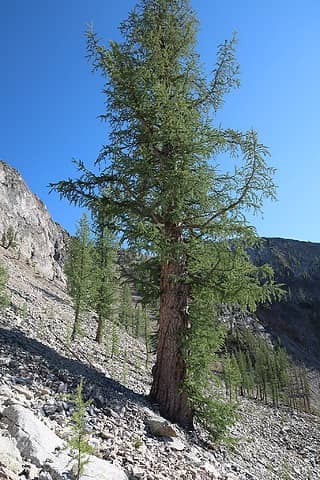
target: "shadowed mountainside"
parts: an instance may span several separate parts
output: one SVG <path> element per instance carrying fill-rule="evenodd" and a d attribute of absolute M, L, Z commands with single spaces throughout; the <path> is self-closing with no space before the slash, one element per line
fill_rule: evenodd
<path fill-rule="evenodd" d="M 253 260 L 258 266 L 267 263 L 273 267 L 276 281 L 284 285 L 286 294 L 282 300 L 266 306 L 258 307 L 257 317 L 271 335 L 279 338 L 288 351 L 298 360 L 304 361 L 310 367 L 320 368 L 320 244 L 302 241 L 278 238 L 264 238 L 261 247 L 249 251 Z"/>

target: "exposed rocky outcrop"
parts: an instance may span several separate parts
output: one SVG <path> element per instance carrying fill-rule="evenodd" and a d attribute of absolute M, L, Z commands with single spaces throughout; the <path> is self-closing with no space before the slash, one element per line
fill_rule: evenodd
<path fill-rule="evenodd" d="M 39 273 L 49 279 L 63 279 L 62 266 L 68 234 L 62 227 L 53 221 L 48 211 L 43 203 L 36 195 L 31 192 L 18 171 L 13 168 L 3 161 L 0 161 L 0 239 L 11 228 L 16 236 L 16 254 L 20 256 L 21 260 L 29 262 L 35 269 Z"/>
<path fill-rule="evenodd" d="M 56 448 L 62 448 L 63 443 L 50 429 L 34 416 L 34 415 L 31 411 L 20 405 L 11 405 L 3 410 L 2 414 L 3 420 L 7 426 L 8 433 L 16 440 L 19 451 L 24 457 L 29 459 L 39 466 L 45 461 Z"/>

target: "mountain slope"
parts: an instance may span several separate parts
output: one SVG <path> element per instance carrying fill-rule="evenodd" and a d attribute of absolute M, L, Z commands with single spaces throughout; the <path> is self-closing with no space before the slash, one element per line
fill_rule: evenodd
<path fill-rule="evenodd" d="M 149 430 L 148 419 L 157 413 L 156 406 L 151 405 L 145 395 L 149 392 L 152 361 L 146 368 L 144 343 L 132 338 L 124 331 L 120 331 L 120 354 L 112 359 L 107 346 L 98 346 L 94 340 L 96 321 L 95 316 L 88 316 L 83 325 L 84 336 L 71 345 L 65 340 L 73 317 L 71 303 L 60 283 L 43 278 L 35 273 L 32 267 L 10 256 L 10 252 L 0 248 L 0 261 L 6 264 L 9 274 L 9 291 L 12 306 L 0 314 L 0 414 L 7 406 L 21 404 L 44 422 L 61 438 L 66 439 L 70 435 L 69 416 L 70 405 L 62 400 L 61 393 L 71 393 L 83 376 L 86 386 L 86 395 L 94 401 L 87 418 L 91 442 L 95 447 L 96 455 L 120 466 L 130 479 L 159 480 L 179 479 L 184 480 L 277 480 L 290 478 L 295 480 L 320 479 L 320 456 L 319 417 L 296 412 L 284 408 L 277 410 L 250 400 L 241 400 L 239 420 L 230 433 L 238 440 L 231 452 L 223 445 L 213 445 L 199 428 L 197 434 L 189 434 L 176 427 L 178 439 L 156 437 Z M 107 340 L 111 335 L 111 325 L 107 322 Z M 0 435 L 7 430 L 0 420 Z M 56 480 L 47 476 L 40 480 Z M 31 480 L 39 477 L 29 475 Z M 34 471 L 39 475 L 40 467 Z M 43 464 L 42 471 L 48 472 Z"/>
<path fill-rule="evenodd" d="M 310 367 L 320 368 L 320 244 L 279 238 L 266 238 L 260 247 L 250 252 L 255 263 L 259 265 L 267 263 L 273 267 L 276 281 L 283 284 L 286 294 L 282 300 L 269 305 L 260 307 L 257 312 L 257 317 L 274 338 L 280 338 L 282 343 L 295 359 L 302 361 Z"/>
<path fill-rule="evenodd" d="M 17 231 L 17 250 L 0 246 L 0 260 L 6 267 L 9 275 L 8 288 L 10 307 L 0 313 L 0 441 L 6 435 L 11 438 L 6 421 L 6 408 L 21 405 L 65 441 L 70 435 L 70 418 L 72 407 L 64 395 L 73 391 L 82 377 L 85 381 L 85 395 L 94 401 L 87 411 L 86 423 L 90 440 L 98 457 L 114 464 L 130 479 L 155 480 L 168 480 L 173 478 L 184 480 L 316 480 L 320 478 L 320 417 L 283 408 L 276 410 L 251 400 L 239 400 L 239 420 L 230 432 L 237 440 L 231 452 L 225 445 L 213 445 L 199 426 L 195 432 L 186 432 L 174 426 L 178 438 L 156 437 L 149 427 L 150 418 L 157 414 L 157 406 L 150 404 L 147 395 L 150 387 L 152 360 L 146 365 L 145 346 L 141 340 L 133 338 L 120 328 L 120 353 L 112 358 L 110 354 L 111 323 L 107 322 L 106 345 L 98 345 L 94 340 L 97 318 L 88 314 L 83 320 L 83 334 L 71 346 L 67 340 L 73 320 L 72 303 L 66 292 L 61 267 L 67 234 L 53 222 L 44 206 L 28 189 L 18 173 L 2 162 L 0 232 L 11 226 Z M 284 282 L 282 272 L 290 281 L 292 309 L 302 312 L 304 328 L 297 324 L 300 320 L 298 313 L 294 320 L 285 318 L 285 306 L 289 301 L 259 311 L 257 315 L 271 334 L 282 336 L 294 355 L 312 345 L 311 359 L 317 359 L 315 338 L 308 338 L 306 343 L 298 335 L 300 327 L 307 336 L 315 336 L 314 325 L 307 314 L 309 310 L 300 300 L 299 288 L 305 290 L 313 301 L 317 300 L 317 272 L 314 259 L 318 254 L 318 249 L 300 242 L 278 239 L 267 239 L 263 248 L 255 253 L 257 262 L 274 265 L 278 281 Z M 67 473 L 56 474 L 51 463 L 34 464 L 24 454 L 17 460 L 15 470 L 8 470 L 0 447 L 0 479 L 21 480 L 71 480 Z M 281 322 L 273 328 L 272 322 L 278 311 Z M 60 255 L 55 255 L 56 241 L 58 242 Z M 315 385 L 314 395 L 319 395 L 319 388 Z M 310 274 L 310 282 L 303 282 Z M 266 314 L 274 311 L 270 319 Z M 102 480 L 92 476 L 89 480 Z"/>

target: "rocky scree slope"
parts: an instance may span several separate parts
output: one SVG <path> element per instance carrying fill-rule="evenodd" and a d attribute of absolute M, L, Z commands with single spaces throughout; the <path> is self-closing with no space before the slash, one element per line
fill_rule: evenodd
<path fill-rule="evenodd" d="M 9 272 L 8 292 L 11 298 L 11 306 L 0 314 L 0 440 L 5 437 L 15 444 L 19 454 L 9 461 L 0 447 L 0 463 L 3 473 L 0 478 L 15 480 L 42 480 L 71 479 L 66 464 L 64 447 L 55 453 L 51 451 L 56 442 L 49 442 L 50 448 L 38 456 L 31 441 L 25 446 L 13 424 L 28 421 L 27 436 L 32 437 L 32 429 L 39 429 L 36 418 L 56 435 L 55 440 L 59 446 L 59 439 L 65 441 L 70 435 L 70 417 L 73 407 L 64 394 L 73 392 L 82 377 L 85 382 L 85 396 L 94 400 L 87 412 L 87 425 L 90 441 L 95 448 L 95 457 L 106 462 L 104 469 L 112 468 L 116 478 L 159 480 L 176 478 L 185 480 L 192 479 L 241 480 L 320 479 L 320 417 L 282 409 L 277 410 L 251 401 L 241 401 L 239 421 L 230 432 L 237 440 L 232 452 L 222 445 L 213 445 L 200 428 L 196 433 L 188 433 L 160 419 L 164 436 L 156 436 L 152 420 L 157 414 L 156 406 L 150 404 L 146 396 L 150 386 L 150 365 L 145 365 L 144 343 L 131 337 L 124 331 L 120 331 L 120 354 L 115 358 L 110 358 L 108 346 L 98 346 L 94 340 L 96 318 L 88 315 L 84 324 L 84 335 L 71 345 L 65 341 L 73 314 L 70 300 L 59 283 L 55 283 L 35 274 L 33 268 L 10 256 L 10 252 L 0 248 L 0 260 L 5 263 Z M 83 480 L 104 480 L 99 466 Z M 107 324 L 107 338 L 110 338 L 111 325 Z M 96 459 L 91 465 L 92 470 L 96 464 Z M 125 362 L 125 350 L 129 360 Z"/>
<path fill-rule="evenodd" d="M 70 458 L 63 442 L 70 437 L 70 417 L 74 407 L 66 397 L 67 393 L 73 392 L 82 377 L 85 382 L 85 396 L 94 401 L 87 411 L 86 423 L 90 442 L 96 448 L 83 480 L 143 479 L 147 480 L 182 479 L 250 480 L 307 479 L 315 480 L 320 478 L 320 417 L 303 414 L 285 409 L 274 410 L 268 406 L 245 400 L 240 402 L 239 421 L 230 432 L 237 440 L 232 451 L 222 445 L 213 445 L 199 427 L 196 433 L 186 432 L 160 418 L 154 418 L 157 414 L 156 406 L 149 403 L 146 395 L 149 391 L 152 360 L 146 365 L 145 347 L 142 342 L 120 330 L 120 353 L 115 358 L 110 357 L 111 324 L 107 324 L 107 340 L 105 346 L 97 346 L 93 336 L 96 325 L 95 315 L 88 315 L 83 324 L 83 336 L 70 346 L 66 340 L 70 331 L 73 315 L 72 307 L 63 282 L 58 281 L 61 276 L 60 256 L 55 254 L 55 245 L 45 228 L 54 228 L 54 223 L 48 216 L 46 221 L 37 220 L 38 226 L 33 237 L 31 229 L 26 245 L 33 246 L 33 256 L 27 246 L 20 256 L 14 251 L 0 247 L 0 261 L 5 264 L 9 274 L 8 291 L 11 306 L 0 313 L 0 479 L 21 480 L 67 480 L 72 478 Z M 21 177 L 11 168 L 2 164 L 2 204 L 8 213 L 1 212 L 5 228 L 11 225 L 16 228 L 34 225 L 34 212 L 41 216 L 42 204 L 21 183 Z M 26 210 L 22 217 L 8 200 L 11 189 L 11 202 L 19 200 Z M 58 228 L 52 238 L 59 238 L 62 253 L 64 233 Z M 25 190 L 23 196 L 17 191 L 20 187 Z M 35 210 L 28 212 L 27 204 Z M 11 214 L 15 211 L 18 218 Z"/>
<path fill-rule="evenodd" d="M 30 190 L 19 173 L 5 162 L 0 160 L 0 237 L 11 228 L 16 235 L 17 253 L 21 259 L 30 263 L 42 275 L 50 279 L 63 279 L 62 266 L 65 253 L 66 242 L 69 236 L 65 230 L 58 224 L 53 221 L 48 211 L 42 201 L 34 194 Z"/>

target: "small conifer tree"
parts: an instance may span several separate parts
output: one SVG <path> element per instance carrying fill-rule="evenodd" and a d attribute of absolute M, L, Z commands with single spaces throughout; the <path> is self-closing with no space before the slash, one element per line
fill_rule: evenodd
<path fill-rule="evenodd" d="M 66 275 L 68 292 L 72 298 L 74 309 L 74 321 L 71 336 L 72 342 L 80 331 L 80 324 L 81 314 L 88 309 L 91 301 L 93 273 L 92 260 L 92 243 L 90 237 L 90 229 L 88 220 L 86 214 L 83 214 L 80 220 L 78 228 L 75 237 L 71 238 L 68 248 L 67 258 L 65 264 L 64 270 Z"/>
<path fill-rule="evenodd" d="M 81 380 L 77 387 L 75 392 L 69 398 L 74 404 L 75 409 L 73 413 L 71 426 L 72 430 L 72 435 L 68 442 L 71 452 L 73 458 L 76 462 L 75 469 L 75 480 L 80 480 L 85 466 L 88 462 L 88 455 L 93 453 L 93 447 L 88 442 L 86 437 L 85 418 L 87 406 L 90 404 L 90 401 L 84 401 L 83 396 L 83 381 Z"/>
<path fill-rule="evenodd" d="M 147 369 L 148 365 L 150 353 L 150 339 L 151 335 L 150 326 L 150 318 L 147 311 L 146 307 L 145 306 L 143 310 L 144 318 L 144 339 L 146 352 L 145 361 L 145 365 Z"/>
<path fill-rule="evenodd" d="M 8 298 L 6 292 L 6 286 L 8 278 L 7 272 L 6 271 L 3 265 L 0 262 L 0 308 L 8 306 Z"/>
<path fill-rule="evenodd" d="M 245 329 L 233 329 L 228 332 L 224 346 L 225 356 L 222 360 L 223 368 L 223 379 L 225 383 L 227 393 L 230 397 L 235 388 L 231 388 L 234 383 L 238 384 L 237 376 L 233 378 L 234 372 L 232 360 L 234 358 L 238 366 L 240 374 L 240 395 L 252 397 L 256 388 L 255 398 L 266 403 L 271 401 L 274 407 L 278 407 L 280 404 L 289 405 L 306 411 L 310 411 L 310 387 L 305 369 L 298 367 L 291 362 L 286 351 L 281 347 L 279 343 L 274 346 L 265 339 Z"/>
<path fill-rule="evenodd" d="M 237 390 L 241 383 L 242 377 L 241 379 L 241 374 L 239 366 L 236 358 L 234 354 L 228 355 L 224 358 L 223 365 L 223 374 L 226 387 L 226 393 L 229 398 L 230 403 L 232 401 L 233 391 L 237 400 Z"/>
<path fill-rule="evenodd" d="M 130 287 L 128 283 L 124 283 L 121 290 L 120 295 L 120 302 L 119 321 L 125 328 L 128 332 L 132 333 L 132 325 L 134 314 L 133 306 L 132 301 L 132 296 Z"/>
<path fill-rule="evenodd" d="M 111 347 L 111 358 L 116 357 L 119 355 L 119 333 L 118 326 L 114 318 L 112 325 Z"/>
<path fill-rule="evenodd" d="M 94 252 L 94 284 L 92 305 L 98 316 L 98 325 L 96 335 L 96 341 L 101 344 L 103 340 L 105 332 L 105 323 L 107 319 L 112 320 L 113 312 L 117 287 L 117 279 L 115 263 L 116 255 L 116 243 L 115 238 L 108 228 L 102 211 L 98 209 L 93 215 L 93 225 L 95 233 Z"/>
<path fill-rule="evenodd" d="M 139 338 L 142 334 L 144 329 L 143 328 L 143 324 L 145 320 L 145 316 L 142 305 L 141 304 L 137 304 L 135 311 L 135 323 L 134 334 L 136 338 Z"/>

